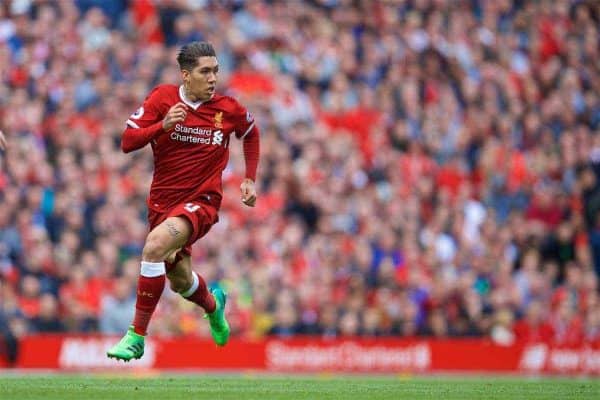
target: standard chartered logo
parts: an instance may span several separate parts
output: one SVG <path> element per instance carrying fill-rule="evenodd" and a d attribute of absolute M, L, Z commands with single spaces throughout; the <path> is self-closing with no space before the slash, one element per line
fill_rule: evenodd
<path fill-rule="evenodd" d="M 212 144 L 219 145 L 221 145 L 222 144 L 223 136 L 222 132 L 219 130 L 220 131 L 215 131 L 213 134 L 213 139 Z"/>
<path fill-rule="evenodd" d="M 206 129 L 198 127 L 190 127 L 180 124 L 176 124 L 173 132 L 171 132 L 170 137 L 173 140 L 188 143 L 198 144 L 219 145 L 223 145 L 223 134 L 221 130 L 214 131 L 211 129 Z"/>

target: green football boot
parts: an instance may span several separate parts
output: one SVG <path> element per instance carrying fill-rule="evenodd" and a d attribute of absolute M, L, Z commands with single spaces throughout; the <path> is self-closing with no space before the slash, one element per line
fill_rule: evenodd
<path fill-rule="evenodd" d="M 230 328 L 225 316 L 225 312 L 226 296 L 222 289 L 217 287 L 211 290 L 211 292 L 215 299 L 216 307 L 214 312 L 205 315 L 205 318 L 209 320 L 211 333 L 213 339 L 218 346 L 225 346 L 228 341 L 230 333 Z"/>
<path fill-rule="evenodd" d="M 130 326 L 124 337 L 106 353 L 108 357 L 127 362 L 133 359 L 140 359 L 144 353 L 144 336 L 135 333 L 133 326 Z"/>

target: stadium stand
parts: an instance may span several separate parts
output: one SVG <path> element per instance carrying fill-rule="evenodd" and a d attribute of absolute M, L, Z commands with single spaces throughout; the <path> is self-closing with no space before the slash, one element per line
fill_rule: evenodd
<path fill-rule="evenodd" d="M 232 142 L 221 220 L 194 248 L 194 265 L 210 281 L 219 281 L 229 290 L 229 318 L 234 336 L 252 338 L 269 335 L 487 337 L 500 342 L 550 340 L 560 343 L 600 342 L 600 29 L 600 1 L 448 0 L 378 1 L 319 0 L 305 1 L 111 0 L 46 1 L 20 0 L 0 3 L 0 128 L 7 137 L 8 149 L 0 154 L 0 327 L 6 357 L 14 360 L 20 336 L 40 332 L 123 332 L 130 322 L 139 257 L 145 234 L 145 200 L 152 174 L 152 155 L 148 149 L 129 156 L 118 148 L 125 121 L 155 84 L 180 82 L 174 58 L 178 47 L 191 40 L 209 40 L 216 46 L 221 66 L 221 92 L 234 93 L 253 113 L 262 128 L 259 199 L 255 210 L 242 209 L 238 194 L 243 172 L 242 147 Z M 150 327 L 151 334 L 209 336 L 208 327 L 195 308 L 172 293 L 165 293 Z"/>

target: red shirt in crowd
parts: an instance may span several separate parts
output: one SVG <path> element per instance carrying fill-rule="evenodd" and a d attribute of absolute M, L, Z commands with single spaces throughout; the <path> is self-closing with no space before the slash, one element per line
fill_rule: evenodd
<path fill-rule="evenodd" d="M 517 340 L 525 342 L 551 342 L 554 337 L 554 332 L 552 327 L 549 323 L 543 322 L 537 324 L 527 320 L 528 319 L 522 319 L 515 324 L 513 329 L 516 336 Z"/>

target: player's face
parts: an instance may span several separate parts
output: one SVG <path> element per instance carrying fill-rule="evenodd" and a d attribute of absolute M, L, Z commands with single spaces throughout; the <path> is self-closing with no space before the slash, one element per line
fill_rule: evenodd
<path fill-rule="evenodd" d="M 188 94 L 198 100 L 205 101 L 211 98 L 214 94 L 218 76 L 218 62 L 216 57 L 198 57 L 198 65 L 190 71 L 184 71 L 184 81 L 187 81 L 188 89 Z"/>

